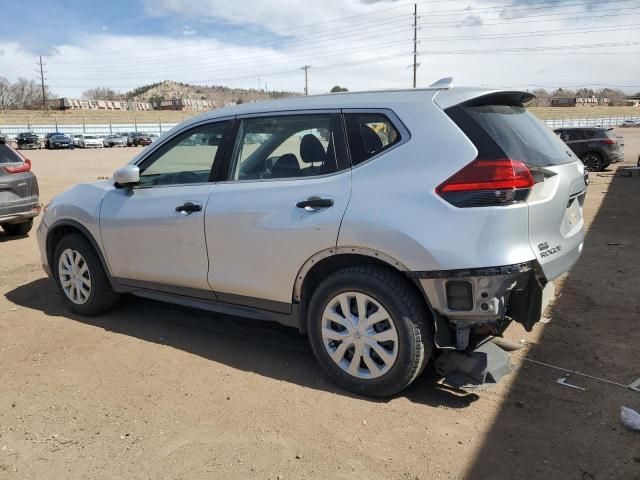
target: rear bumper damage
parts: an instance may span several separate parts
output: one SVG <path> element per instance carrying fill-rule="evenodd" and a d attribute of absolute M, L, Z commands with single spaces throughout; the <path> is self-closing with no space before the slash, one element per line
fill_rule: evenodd
<path fill-rule="evenodd" d="M 538 267 L 537 262 L 533 261 L 510 265 L 472 269 L 423 272 L 410 272 L 408 276 L 418 280 L 432 308 L 436 325 L 435 344 L 442 351 L 436 362 L 436 368 L 445 378 L 445 383 L 458 388 L 477 387 L 496 382 L 511 370 L 508 355 L 500 348 L 488 340 L 493 336 L 500 337 L 512 321 L 520 322 L 528 332 L 539 319 L 554 294 L 553 282 L 548 282 Z"/>

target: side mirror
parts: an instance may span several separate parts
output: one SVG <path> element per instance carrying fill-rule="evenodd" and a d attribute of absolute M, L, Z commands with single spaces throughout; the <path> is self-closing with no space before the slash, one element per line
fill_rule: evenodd
<path fill-rule="evenodd" d="M 118 169 L 114 173 L 114 177 L 115 183 L 117 187 L 131 187 L 139 183 L 140 179 L 140 174 L 139 167 L 135 165 L 127 165 Z"/>

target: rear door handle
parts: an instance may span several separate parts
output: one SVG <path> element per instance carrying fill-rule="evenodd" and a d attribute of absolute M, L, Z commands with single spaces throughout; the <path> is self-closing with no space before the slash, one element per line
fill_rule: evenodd
<path fill-rule="evenodd" d="M 175 211 L 182 214 L 183 215 L 188 215 L 194 212 L 197 212 L 202 210 L 202 206 L 199 204 L 194 203 L 190 202 L 187 202 L 182 205 L 175 207 Z"/>
<path fill-rule="evenodd" d="M 334 203 L 333 199 L 327 198 L 315 197 L 311 197 L 306 200 L 301 201 L 296 203 L 296 207 L 304 209 L 307 211 L 312 211 L 323 208 L 327 208 L 332 207 Z"/>

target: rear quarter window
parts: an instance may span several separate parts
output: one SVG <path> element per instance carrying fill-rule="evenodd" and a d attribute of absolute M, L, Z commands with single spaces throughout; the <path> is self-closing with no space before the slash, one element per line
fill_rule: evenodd
<path fill-rule="evenodd" d="M 452 107 L 450 116 L 473 141 L 468 131 L 471 127 L 475 130 L 479 129 L 489 136 L 509 158 L 538 166 L 548 166 L 569 163 L 575 160 L 567 152 L 567 147 L 554 132 L 523 107 L 510 105 L 480 105 L 477 106 Z M 462 116 L 468 118 L 460 122 Z"/>
<path fill-rule="evenodd" d="M 346 113 L 345 117 L 349 146 L 353 167 L 369 159 L 390 148 L 401 140 L 401 135 L 397 129 L 386 115 L 379 113 Z"/>

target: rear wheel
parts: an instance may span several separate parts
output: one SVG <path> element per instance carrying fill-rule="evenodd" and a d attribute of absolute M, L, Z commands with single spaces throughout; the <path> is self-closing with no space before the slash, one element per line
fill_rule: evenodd
<path fill-rule="evenodd" d="M 419 375 L 431 356 L 433 331 L 422 301 L 411 284 L 397 272 L 374 266 L 359 266 L 345 269 L 335 273 L 324 280 L 316 290 L 309 305 L 308 328 L 311 345 L 316 357 L 331 379 L 349 391 L 372 397 L 389 397 L 403 390 Z"/>
<path fill-rule="evenodd" d="M 605 166 L 604 162 L 602 158 L 599 154 L 595 153 L 587 153 L 582 156 L 581 159 L 587 170 L 593 172 L 600 172 L 604 170 Z"/>
<path fill-rule="evenodd" d="M 97 254 L 90 243 L 82 236 L 78 234 L 71 234 L 62 238 L 56 246 L 52 266 L 56 283 L 70 309 L 79 314 L 90 316 L 106 312 L 114 307 L 119 299 L 119 295 L 113 291 L 101 262 Z"/>
<path fill-rule="evenodd" d="M 17 223 L 6 224 L 2 224 L 2 228 L 8 235 L 15 236 L 19 236 L 28 234 L 32 228 L 33 224 L 33 219 L 30 219 L 23 222 Z"/>

